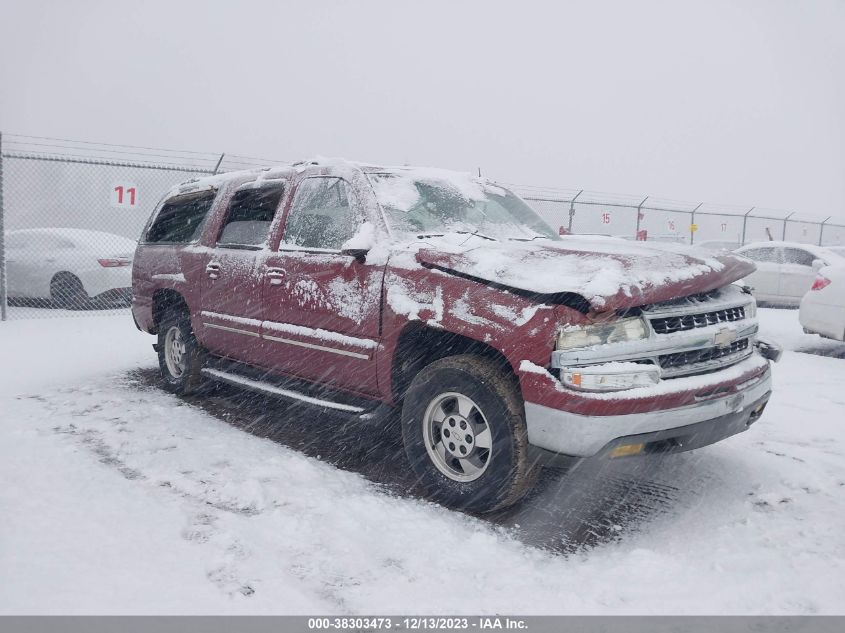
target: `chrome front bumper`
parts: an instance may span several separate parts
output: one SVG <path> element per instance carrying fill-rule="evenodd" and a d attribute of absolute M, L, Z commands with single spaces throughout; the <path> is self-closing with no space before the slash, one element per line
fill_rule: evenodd
<path fill-rule="evenodd" d="M 767 396 L 771 390 L 771 370 L 767 369 L 755 382 L 740 392 L 723 397 L 704 401 L 686 407 L 651 412 L 606 416 L 585 416 L 529 402 L 524 403 L 529 444 L 559 454 L 580 457 L 589 457 L 597 454 L 610 442 L 622 437 L 679 428 L 741 412 Z M 620 392 L 620 398 L 624 398 L 624 392 Z"/>

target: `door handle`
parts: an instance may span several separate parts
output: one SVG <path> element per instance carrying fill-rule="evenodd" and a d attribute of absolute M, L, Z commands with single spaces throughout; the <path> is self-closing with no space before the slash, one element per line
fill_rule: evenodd
<path fill-rule="evenodd" d="M 282 268 L 272 267 L 267 269 L 266 275 L 271 285 L 281 285 L 286 275 L 286 273 Z"/>
<path fill-rule="evenodd" d="M 218 279 L 220 272 L 220 266 L 218 263 L 212 262 L 206 265 L 206 272 L 209 278 L 214 279 Z"/>

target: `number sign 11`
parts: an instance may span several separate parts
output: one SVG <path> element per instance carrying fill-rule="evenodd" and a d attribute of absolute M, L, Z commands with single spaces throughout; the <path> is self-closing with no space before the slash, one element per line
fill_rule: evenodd
<path fill-rule="evenodd" d="M 111 194 L 111 205 L 114 207 L 129 208 L 133 208 L 137 206 L 138 199 L 137 194 L 137 187 L 132 184 L 117 184 L 112 187 Z"/>

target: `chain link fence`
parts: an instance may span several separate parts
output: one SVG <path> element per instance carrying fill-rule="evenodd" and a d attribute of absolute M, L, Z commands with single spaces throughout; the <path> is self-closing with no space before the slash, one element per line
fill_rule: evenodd
<path fill-rule="evenodd" d="M 131 298 L 131 264 L 136 241 L 155 206 L 170 188 L 189 179 L 222 172 L 287 162 L 245 156 L 124 146 L 9 134 L 0 136 L 0 310 L 2 319 L 99 313 L 126 309 Z M 742 208 L 564 189 L 546 189 L 510 183 L 551 225 L 565 233 L 606 235 L 650 241 L 665 241 L 733 249 L 753 241 L 784 240 L 821 245 L 845 245 L 845 225 L 807 216 L 770 209 Z"/>
<path fill-rule="evenodd" d="M 137 239 L 157 203 L 172 187 L 187 180 L 216 173 L 282 162 L 239 156 L 142 148 L 3 134 L 0 138 L 0 299 L 2 319 L 43 316 L 67 316 L 71 314 L 95 314 L 127 308 L 131 299 L 131 265 Z"/>
<path fill-rule="evenodd" d="M 536 209 L 548 222 L 565 233 L 606 235 L 635 239 L 727 248 L 732 249 L 751 242 L 777 240 L 790 241 L 823 246 L 845 245 L 845 225 L 831 222 L 829 218 L 817 218 L 792 212 L 755 207 L 747 208 L 659 199 L 646 196 L 642 198 L 573 190 L 544 190 L 510 183 L 511 187 Z"/>

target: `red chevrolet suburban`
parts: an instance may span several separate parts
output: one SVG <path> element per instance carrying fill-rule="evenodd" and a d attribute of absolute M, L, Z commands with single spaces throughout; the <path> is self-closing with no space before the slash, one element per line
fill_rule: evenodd
<path fill-rule="evenodd" d="M 367 166 L 338 160 L 322 160 L 198 179 L 174 188 L 153 211 L 133 259 L 133 314 L 139 329 L 158 335 L 157 350 L 163 383 L 175 393 L 188 394 L 206 381 L 224 382 L 359 418 L 362 425 L 380 424 L 385 412 L 401 411 L 402 437 L 409 464 L 434 499 L 451 506 L 485 513 L 511 505 L 527 494 L 542 464 L 593 457 L 604 459 L 695 449 L 744 430 L 759 418 L 771 394 L 769 359 L 778 360 L 779 348 L 758 339 L 755 301 L 748 290 L 733 283 L 755 269 L 747 259 L 671 245 L 648 246 L 612 238 L 560 237 L 521 199 L 499 184 L 446 170 Z"/>

